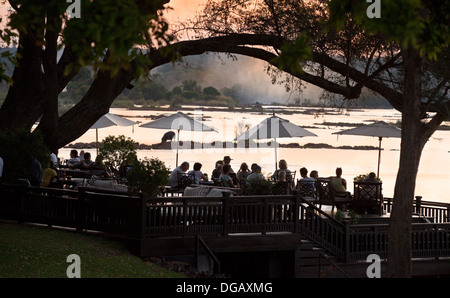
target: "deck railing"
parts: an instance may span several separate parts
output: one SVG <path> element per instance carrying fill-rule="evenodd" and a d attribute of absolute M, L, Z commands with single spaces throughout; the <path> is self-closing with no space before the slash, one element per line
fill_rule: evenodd
<path fill-rule="evenodd" d="M 218 198 L 206 197 L 179 197 L 159 199 L 148 199 L 147 204 L 147 211 L 145 234 L 150 237 L 161 236 L 183 236 L 200 234 L 225 235 L 236 233 L 261 233 L 285 231 L 294 233 L 295 225 L 294 215 L 295 207 L 295 197 L 289 196 L 260 196 L 256 197 L 222 197 Z"/>
<path fill-rule="evenodd" d="M 299 233 L 339 258 L 345 260 L 364 260 L 369 254 L 376 253 L 382 258 L 386 257 L 388 224 L 353 224 L 337 221 L 327 213 L 295 196 L 250 196 L 228 197 L 175 197 L 148 199 L 120 194 L 100 193 L 82 189 L 76 191 L 28 187 L 0 184 L 0 218 L 13 220 L 74 228 L 80 230 L 91 230 L 105 232 L 118 236 L 139 240 L 157 237 L 174 237 L 220 235 L 256 233 L 267 234 L 273 232 Z M 412 223 L 412 257 L 427 258 L 450 257 L 450 239 L 449 204 L 428 202 L 417 199 L 414 205 L 415 211 L 431 219 L 432 223 Z"/>

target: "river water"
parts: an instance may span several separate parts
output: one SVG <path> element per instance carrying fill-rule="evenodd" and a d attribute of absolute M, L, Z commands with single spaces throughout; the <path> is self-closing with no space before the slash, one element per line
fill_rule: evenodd
<path fill-rule="evenodd" d="M 378 147 L 378 138 L 374 137 L 342 135 L 333 135 L 333 133 L 353 127 L 325 125 L 327 123 L 354 123 L 369 124 L 374 121 L 381 120 L 388 122 L 395 122 L 401 119 L 401 114 L 393 109 L 354 110 L 341 112 L 329 108 L 323 113 L 315 113 L 315 108 L 289 108 L 293 113 L 277 115 L 316 134 L 318 137 L 310 137 L 286 139 L 276 139 L 280 143 L 298 143 L 302 145 L 309 143 L 324 143 L 334 146 L 359 146 L 363 145 Z M 305 167 L 310 171 L 316 169 L 321 177 L 333 176 L 337 166 L 343 168 L 343 177 L 348 180 L 351 192 L 353 186 L 351 182 L 355 176 L 377 171 L 378 150 L 321 149 L 277 148 L 278 159 L 286 159 L 289 170 L 296 170 L 298 179 L 300 167 Z M 424 200 L 450 203 L 450 131 L 439 130 L 429 140 L 423 151 L 416 183 L 416 195 L 422 196 Z M 214 141 L 231 142 L 246 126 L 253 127 L 272 115 L 246 112 L 214 111 L 203 110 L 198 106 L 195 111 L 183 111 L 195 117 L 203 116 L 204 124 L 214 128 L 217 132 L 200 132 L 180 131 L 180 140 L 210 143 Z M 231 165 L 236 172 L 243 161 L 248 164 L 257 163 L 262 167 L 262 172 L 267 176 L 275 170 L 275 148 L 268 146 L 265 141 L 263 148 L 223 148 L 211 147 L 204 149 L 179 149 L 179 162 L 188 161 L 192 167 L 195 161 L 202 163 L 202 171 L 210 175 L 216 161 L 227 155 L 232 157 Z M 162 135 L 169 129 L 154 129 L 139 127 L 140 124 L 151 122 L 149 115 L 170 115 L 175 112 L 133 110 L 112 108 L 110 112 L 141 123 L 131 127 L 122 127 L 116 126 L 98 129 L 99 142 L 108 135 L 124 135 L 142 144 L 160 143 Z M 400 138 L 383 138 L 381 158 L 380 177 L 383 182 L 383 193 L 385 197 L 392 197 L 398 168 L 400 151 Z M 176 165 L 176 150 L 154 150 L 138 150 L 138 158 L 159 158 L 172 170 Z M 75 142 L 96 142 L 96 130 L 89 130 Z M 70 149 L 64 148 L 59 150 L 59 157 L 68 159 Z M 85 149 L 96 158 L 96 149 Z"/>

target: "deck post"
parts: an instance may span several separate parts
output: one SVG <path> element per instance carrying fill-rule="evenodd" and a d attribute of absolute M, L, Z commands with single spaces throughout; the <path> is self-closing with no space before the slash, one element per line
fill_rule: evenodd
<path fill-rule="evenodd" d="M 222 198 L 223 210 L 223 229 L 222 233 L 224 237 L 225 236 L 228 235 L 229 223 L 228 218 L 229 220 L 229 197 L 224 197 Z"/>
<path fill-rule="evenodd" d="M 78 231 L 78 232 L 83 230 L 83 223 L 82 223 L 84 202 L 85 198 L 85 189 L 83 188 L 79 188 L 78 192 L 79 192 L 76 209 L 75 222 L 76 220 L 75 226 L 76 224 L 76 231 Z"/>
<path fill-rule="evenodd" d="M 139 211 L 139 219 L 140 217 L 139 224 L 139 232 L 138 234 L 141 241 L 144 237 L 145 239 L 146 220 L 147 213 L 146 206 L 147 208 L 146 199 L 141 191 L 141 193 L 139 195 L 139 202 L 140 206 Z"/>
<path fill-rule="evenodd" d="M 182 236 L 185 237 L 187 232 L 187 225 L 188 223 L 187 219 L 188 215 L 188 210 L 187 199 L 185 198 L 183 198 L 183 221 Z"/>
<path fill-rule="evenodd" d="M 300 200 L 299 195 L 300 197 L 300 192 L 297 192 L 297 195 L 295 196 L 294 205 L 294 211 L 293 215 L 294 225 L 294 233 L 299 233 L 300 229 L 299 211 L 300 205 Z"/>
<path fill-rule="evenodd" d="M 344 245 L 345 261 L 348 262 L 350 261 L 350 225 L 350 221 L 346 220 L 345 222 L 344 237 Z"/>
<path fill-rule="evenodd" d="M 415 196 L 416 200 L 416 202 L 415 209 L 416 213 L 420 215 L 421 213 L 421 202 L 422 196 Z"/>

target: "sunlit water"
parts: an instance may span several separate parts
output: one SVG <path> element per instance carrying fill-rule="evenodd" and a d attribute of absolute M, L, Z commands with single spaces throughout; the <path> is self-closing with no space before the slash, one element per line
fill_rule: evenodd
<path fill-rule="evenodd" d="M 318 115 L 301 113 L 288 114 L 277 115 L 307 129 L 318 136 L 288 139 L 278 139 L 278 143 L 326 143 L 335 147 L 347 145 L 352 146 L 366 145 L 378 147 L 378 138 L 372 137 L 343 135 L 339 136 L 331 134 L 352 127 L 326 126 L 322 122 L 338 123 L 339 122 L 368 124 L 376 120 L 394 122 L 401 119 L 401 114 L 394 110 L 356 110 L 344 113 L 328 110 L 330 113 Z M 317 170 L 322 177 L 334 175 L 336 167 L 342 167 L 344 176 L 350 183 L 355 176 L 377 171 L 378 150 L 313 149 L 277 148 L 278 159 L 286 159 L 289 169 L 296 170 L 299 178 L 299 168 L 306 167 L 309 171 Z M 436 132 L 426 145 L 423 151 L 416 183 L 416 195 L 422 196 L 424 200 L 444 202 L 450 202 L 450 131 L 441 130 Z M 230 155 L 232 159 L 231 165 L 236 172 L 243 161 L 249 164 L 258 163 L 266 176 L 275 170 L 275 149 L 266 145 L 264 148 L 236 148 L 179 149 L 179 162 L 188 161 L 192 165 L 196 162 L 203 163 L 202 171 L 210 175 L 216 161 L 221 159 L 226 155 Z M 181 131 L 179 140 L 209 143 L 213 141 L 230 142 L 240 133 L 245 125 L 252 127 L 271 115 L 265 114 L 231 112 L 225 111 L 202 111 L 206 125 L 215 128 L 218 132 L 197 132 Z M 383 182 L 383 193 L 385 197 L 392 197 L 398 168 L 400 151 L 400 138 L 383 138 L 380 171 L 380 177 Z M 124 135 L 139 143 L 148 144 L 160 143 L 163 134 L 169 130 L 143 128 L 138 125 L 131 127 L 111 127 L 98 130 L 99 141 L 110 135 Z M 176 165 L 176 149 L 171 150 L 138 150 L 138 158 L 159 158 L 172 170 Z M 141 123 L 146 123 L 152 121 L 146 116 L 160 114 L 169 115 L 174 112 L 141 111 L 122 109 L 111 109 L 110 112 Z M 95 130 L 89 130 L 75 142 L 94 142 L 96 138 Z M 69 148 L 59 150 L 59 157 L 69 158 Z M 87 151 L 96 156 L 96 149 L 85 149 Z M 199 114 L 201 106 L 197 112 L 185 111 L 185 113 Z M 309 108 L 298 108 L 300 112 Z M 354 187 L 349 183 L 350 190 Z"/>

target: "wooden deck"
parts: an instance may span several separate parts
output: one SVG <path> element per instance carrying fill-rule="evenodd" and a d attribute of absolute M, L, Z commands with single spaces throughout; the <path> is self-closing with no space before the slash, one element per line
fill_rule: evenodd
<path fill-rule="evenodd" d="M 328 213 L 306 202 L 299 196 L 247 196 L 225 197 L 169 197 L 150 199 L 129 196 L 125 194 L 100 193 L 85 189 L 77 191 L 27 187 L 2 184 L 0 188 L 0 218 L 4 219 L 72 228 L 80 231 L 89 230 L 103 232 L 128 240 L 134 244 L 135 252 L 140 256 L 160 256 L 199 254 L 199 236 L 210 253 L 217 254 L 239 252 L 258 252 L 293 251 L 295 259 L 300 260 L 303 252 L 319 249 L 342 263 L 350 263 L 365 260 L 369 254 L 377 253 L 381 258 L 385 258 L 387 246 L 388 216 L 379 217 L 373 216 L 362 218 L 358 224 L 352 224 L 348 221 L 337 221 Z M 450 204 L 416 201 L 413 210 L 422 216 L 415 218 L 412 227 L 412 248 L 413 258 L 436 260 L 450 258 Z M 387 200 L 384 205 L 384 212 L 388 215 L 391 207 Z M 430 221 L 425 223 L 424 216 Z"/>

